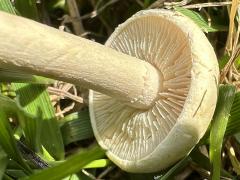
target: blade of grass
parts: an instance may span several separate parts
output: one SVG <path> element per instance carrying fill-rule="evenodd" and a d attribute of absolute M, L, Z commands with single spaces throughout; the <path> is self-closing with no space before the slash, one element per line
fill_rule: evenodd
<path fill-rule="evenodd" d="M 41 121 L 37 120 L 37 117 L 32 116 L 25 111 L 24 110 L 16 101 L 5 96 L 0 95 L 0 103 L 1 103 L 0 107 L 1 107 L 8 110 L 9 113 L 12 114 L 17 117 L 17 118 L 25 136 L 25 140 L 26 142 L 32 149 L 37 151 L 38 153 L 40 150 L 41 145 L 40 142 L 40 134 L 41 130 L 40 125 Z"/>
<path fill-rule="evenodd" d="M 96 159 L 101 158 L 104 154 L 103 150 L 99 149 L 101 148 L 97 146 L 95 146 L 90 149 L 79 153 L 72 156 L 64 162 L 54 167 L 49 168 L 42 171 L 24 179 L 38 180 L 47 179 L 51 176 L 51 180 L 56 180 L 61 179 L 65 177 L 80 171 L 86 165 L 92 161 Z"/>
<path fill-rule="evenodd" d="M 30 162 L 33 167 L 34 165 L 34 168 L 39 169 L 47 168 L 48 166 L 48 164 L 43 160 L 33 151 L 22 142 L 21 141 L 17 141 L 17 145 L 19 150 L 20 150 L 22 154 L 25 159 L 26 160 Z"/>
<path fill-rule="evenodd" d="M 77 176 L 79 175 L 73 174 L 67 177 L 62 179 L 63 180 L 82 180 Z"/>
<path fill-rule="evenodd" d="M 239 4 L 238 0 L 232 0 L 232 4 L 229 17 L 229 22 L 230 20 L 229 27 L 227 41 L 226 46 L 226 50 L 231 51 L 233 50 L 233 40 L 235 25 L 235 17 L 237 12 L 238 4 Z"/>
<path fill-rule="evenodd" d="M 28 18 L 38 21 L 39 20 L 38 13 L 36 5 L 36 0 L 15 0 L 15 6 L 20 15 L 25 17 Z"/>
<path fill-rule="evenodd" d="M 108 159 L 97 159 L 99 160 L 94 160 L 85 166 L 84 165 L 84 169 L 88 169 L 99 168 L 103 168 L 108 166 L 112 164 L 112 162 Z M 54 166 L 61 164 L 65 161 L 64 160 L 62 161 L 53 161 L 49 162 L 48 161 L 49 165 Z"/>
<path fill-rule="evenodd" d="M 108 159 L 98 159 L 100 160 L 95 160 L 91 162 L 85 166 L 84 165 L 84 169 L 99 168 L 101 168 L 109 166 L 111 163 L 112 162 Z"/>
<path fill-rule="evenodd" d="M 207 33 L 208 32 L 226 31 L 227 31 L 227 27 L 219 25 L 213 25 L 209 26 L 208 22 L 198 13 L 194 11 L 180 7 L 174 7 L 175 10 L 188 17 L 194 21 L 203 31 Z"/>
<path fill-rule="evenodd" d="M 210 171 L 211 167 L 210 161 L 208 157 L 207 157 L 199 151 L 198 146 L 194 148 L 190 154 L 191 159 L 192 157 L 193 162 L 197 164 L 199 166 L 208 171 Z M 222 168 L 221 169 L 221 176 L 227 177 L 229 178 L 233 178 L 233 176 L 228 172 Z"/>
<path fill-rule="evenodd" d="M 0 112 L 0 130 L 1 128 L 0 135 L 0 144 L 5 152 L 6 152 L 8 156 L 19 163 L 25 172 L 25 173 L 29 174 L 31 173 L 31 169 L 29 167 L 25 162 L 20 153 L 17 147 L 15 139 L 14 140 L 13 132 L 8 121 L 8 118 L 5 112 L 1 111 Z"/>
<path fill-rule="evenodd" d="M 10 1 L 11 0 L 1 0 L 0 3 L 0 10 L 14 14 L 15 14 L 15 9 L 12 5 Z"/>
<path fill-rule="evenodd" d="M 225 86 L 220 86 L 219 91 L 219 95 L 217 105 L 213 119 L 211 128 L 210 133 L 210 148 L 209 153 L 210 151 L 211 172 L 211 179 L 215 180 L 219 180 L 220 178 L 221 162 L 221 152 L 223 139 L 231 109 L 234 100 L 235 90 L 236 90 L 234 86 L 228 85 L 223 85 Z"/>
<path fill-rule="evenodd" d="M 227 126 L 224 137 L 234 135 L 237 141 L 240 143 L 240 92 L 237 92 L 235 95 L 233 104 L 231 108 L 230 115 L 229 119 L 228 120 Z M 207 132 L 202 140 L 201 139 L 202 144 L 205 144 L 209 142 L 209 132 Z"/>
<path fill-rule="evenodd" d="M 16 169 L 7 169 L 5 173 L 9 175 L 11 175 L 11 177 L 15 178 L 13 179 L 17 179 L 21 178 L 26 177 L 26 175 L 22 170 Z"/>
<path fill-rule="evenodd" d="M 34 116 L 35 116 L 39 114 L 39 110 L 41 110 L 42 116 L 42 123 L 41 142 L 46 149 L 56 160 L 60 160 L 64 158 L 64 147 L 60 129 L 56 118 L 55 115 L 54 109 L 51 103 L 48 92 L 46 90 L 46 86 L 15 83 L 14 84 L 14 85 L 17 95 L 19 95 L 19 101 L 26 111 Z"/>
<path fill-rule="evenodd" d="M 227 128 L 225 134 L 226 136 L 233 135 L 239 132 L 240 132 L 240 92 L 239 92 L 235 94 L 234 101 L 231 109 L 230 116 L 228 121 Z"/>
<path fill-rule="evenodd" d="M 21 114 L 18 115 L 19 119 L 20 125 L 23 130 L 24 135 L 25 139 L 24 139 L 27 145 L 33 150 L 37 153 L 39 153 L 42 151 L 41 144 L 41 136 L 42 124 L 41 115 L 39 115 L 35 117 L 33 117 L 29 115 L 28 116 Z"/>
<path fill-rule="evenodd" d="M 7 174 L 5 173 L 3 176 L 3 180 L 16 180 L 14 179 Z"/>
<path fill-rule="evenodd" d="M 240 175 L 240 163 L 237 158 L 236 156 L 234 147 L 231 145 L 230 141 L 228 141 L 225 143 L 226 147 L 228 156 L 231 162 L 232 166 L 234 170 L 237 174 L 238 175 Z"/>
<path fill-rule="evenodd" d="M 53 0 L 45 2 L 47 3 L 47 8 L 51 11 L 55 9 L 65 9 L 66 7 L 66 0 Z"/>
<path fill-rule="evenodd" d="M 93 133 L 90 121 L 89 112 L 87 111 L 83 111 L 81 112 L 73 113 L 67 116 L 62 120 L 64 124 L 61 126 L 61 130 L 64 143 L 66 145 L 70 144 L 70 143 L 86 139 L 91 138 L 93 137 Z"/>
<path fill-rule="evenodd" d="M 0 179 L 2 179 L 2 177 L 5 171 L 8 161 L 7 155 L 4 151 L 0 145 Z"/>
<path fill-rule="evenodd" d="M 183 169 L 192 161 L 190 157 L 191 156 L 186 156 L 185 158 L 181 160 L 170 169 L 167 173 L 162 176 L 158 178 L 155 178 L 155 180 L 157 179 L 160 180 L 165 180 L 174 179 L 174 175 L 175 175 Z"/>
<path fill-rule="evenodd" d="M 20 170 L 24 173 L 22 170 L 21 166 L 17 163 L 19 162 L 14 161 L 16 160 L 10 159 L 8 160 L 7 171 L 9 169 Z M 25 175 L 26 177 L 26 174 Z"/>

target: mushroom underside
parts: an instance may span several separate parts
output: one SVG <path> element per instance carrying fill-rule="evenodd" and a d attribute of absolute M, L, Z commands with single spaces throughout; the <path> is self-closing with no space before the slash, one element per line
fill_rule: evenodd
<path fill-rule="evenodd" d="M 159 167 L 151 167 L 149 162 L 145 163 L 150 167 L 145 167 L 146 172 L 158 170 L 171 164 L 185 155 L 200 138 L 205 131 L 210 120 L 205 120 L 204 131 L 201 135 L 198 132 L 194 133 L 196 127 L 190 123 L 185 131 L 185 125 L 181 124 L 183 118 L 191 119 L 182 112 L 187 111 L 192 112 L 191 107 L 186 105 L 186 100 L 188 97 L 192 82 L 195 77 L 193 70 L 194 60 L 192 54 L 190 39 L 182 29 L 172 21 L 157 12 L 153 10 L 151 14 L 144 13 L 134 16 L 133 20 L 129 20 L 117 28 L 106 43 L 106 45 L 116 50 L 148 62 L 154 66 L 158 70 L 162 80 L 158 98 L 154 103 L 151 108 L 145 110 L 133 108 L 106 95 L 93 91 L 90 92 L 90 108 L 91 120 L 95 135 L 99 143 L 108 153 L 115 163 L 124 169 L 134 172 L 145 170 L 142 168 L 137 168 L 139 162 L 143 164 L 148 157 L 151 159 L 151 155 L 158 149 L 162 152 L 167 152 L 167 145 L 173 149 L 168 151 L 174 153 L 175 148 L 179 148 L 173 156 L 166 165 L 159 165 Z M 205 92 L 206 84 L 202 83 L 199 87 L 199 92 L 203 96 L 198 98 L 199 105 L 211 96 L 216 90 Z M 178 134 L 184 138 L 188 144 L 173 141 L 169 143 L 164 142 L 169 135 L 174 139 L 179 140 Z M 214 95 L 211 110 L 215 108 L 214 105 L 216 98 Z M 212 116 L 213 112 L 209 112 L 204 120 Z M 206 77 L 203 72 L 203 76 L 196 77 L 203 80 Z M 192 107 L 201 111 L 197 104 Z M 177 122 L 182 115 L 181 122 Z M 179 143 L 182 147 L 176 147 Z M 189 101 L 193 101 L 192 96 Z M 161 145 L 165 146 L 161 150 Z M 131 165 L 127 164 L 132 161 Z M 131 166 L 130 170 L 127 166 Z M 137 170 L 133 170 L 135 166 Z M 116 162 L 121 160 L 123 162 Z"/>
<path fill-rule="evenodd" d="M 163 21 L 161 17 L 147 16 L 149 17 L 139 18 L 120 31 L 113 41 L 107 43 L 108 46 L 119 51 L 149 62 L 156 67 L 163 78 L 162 86 L 159 94 L 159 98 L 151 108 L 147 110 L 137 110 L 119 102 L 112 98 L 101 93 L 95 92 L 93 96 L 96 125 L 98 132 L 101 136 L 105 148 L 111 151 L 115 154 L 123 159 L 130 160 L 135 160 L 143 158 L 154 150 L 168 134 L 176 122 L 183 108 L 184 103 L 188 93 L 191 76 L 191 56 L 187 39 L 178 27 L 169 21 Z"/>

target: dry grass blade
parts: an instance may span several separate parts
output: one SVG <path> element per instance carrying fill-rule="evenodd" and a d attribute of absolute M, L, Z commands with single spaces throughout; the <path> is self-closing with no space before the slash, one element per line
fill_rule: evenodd
<path fill-rule="evenodd" d="M 235 85 L 236 86 L 238 91 L 240 91 L 240 74 L 238 70 L 235 65 L 236 64 L 233 64 L 232 69 L 233 85 Z"/>
<path fill-rule="evenodd" d="M 136 3 L 143 8 L 144 7 L 144 3 L 140 0 L 136 0 Z"/>
<path fill-rule="evenodd" d="M 58 96 L 58 98 L 64 98 L 66 97 L 74 101 L 79 103 L 83 103 L 83 99 L 80 97 L 76 95 L 70 93 L 65 90 L 56 88 L 54 87 L 48 87 L 49 94 L 50 93 Z"/>
<path fill-rule="evenodd" d="M 170 9 L 174 6 L 182 6 L 186 5 L 192 1 L 193 0 L 183 0 L 179 2 L 164 2 L 164 6 L 168 9 Z"/>
<path fill-rule="evenodd" d="M 72 22 L 75 34 L 78 35 L 80 35 L 84 33 L 85 32 L 82 22 L 80 18 L 80 13 L 77 5 L 76 0 L 67 0 L 67 3 L 69 11 L 71 18 L 75 18 L 79 20 L 75 21 Z"/>
<path fill-rule="evenodd" d="M 51 95 L 50 94 L 51 101 L 53 105 L 56 109 L 56 113 L 55 115 L 60 117 L 64 117 L 64 115 L 75 108 L 76 103 L 79 103 L 81 108 L 83 105 L 83 97 L 79 96 L 76 87 L 72 84 L 66 83 L 58 81 L 57 80 L 53 87 L 48 87 L 48 91 Z M 71 103 L 66 107 L 62 108 L 60 101 L 62 99 L 69 99 Z"/>
<path fill-rule="evenodd" d="M 231 74 L 231 68 L 232 68 L 235 61 L 240 55 L 240 46 L 238 46 L 235 51 L 231 53 L 231 56 L 228 62 L 223 69 L 221 73 L 220 80 L 221 84 L 222 83 L 225 81 L 230 82 L 231 84 L 232 80 L 231 81 L 232 77 L 233 76 L 228 77 L 230 76 L 226 77 L 226 75 L 230 72 Z M 227 81 L 226 79 L 227 77 Z"/>
<path fill-rule="evenodd" d="M 111 166 L 107 168 L 96 178 L 98 179 L 102 179 L 104 177 L 116 167 Z"/>
<path fill-rule="evenodd" d="M 149 6 L 148 9 L 161 8 L 165 5 L 164 4 L 165 0 L 158 0 L 156 1 Z"/>
<path fill-rule="evenodd" d="M 174 6 L 181 6 L 187 9 L 200 9 L 208 7 L 212 7 L 227 6 L 231 5 L 232 3 L 231 1 L 221 2 L 212 2 L 204 3 L 192 4 L 188 4 L 192 1 L 190 0 L 185 0 L 178 2 L 167 2 L 164 0 L 159 0 L 151 4 L 148 8 L 148 9 L 159 8 L 166 7 L 164 8 L 170 9 Z"/>
<path fill-rule="evenodd" d="M 238 174 L 236 175 L 240 175 L 240 163 L 237 158 L 235 154 L 235 151 L 233 147 L 230 142 L 231 141 L 227 141 L 225 145 L 226 145 L 228 156 L 229 157 L 232 164 L 234 171 Z"/>
<path fill-rule="evenodd" d="M 184 8 L 191 9 L 199 9 L 207 7 L 216 7 L 223 6 L 227 6 L 232 4 L 232 2 L 208 2 L 210 3 L 206 3 L 192 4 L 183 6 Z"/>
<path fill-rule="evenodd" d="M 239 16 L 239 9 L 240 11 L 239 2 L 240 1 L 234 0 L 232 3 L 230 14 L 230 17 L 229 32 L 225 49 L 228 54 L 230 54 L 230 58 L 228 62 L 223 69 L 221 73 L 220 82 L 223 83 L 223 82 L 235 84 L 239 81 L 239 73 L 237 69 L 235 67 L 234 63 L 238 58 L 240 55 L 240 45 L 238 44 L 240 31 L 240 21 L 238 18 L 238 23 L 237 30 L 235 29 L 235 25 L 234 23 L 237 11 Z"/>
<path fill-rule="evenodd" d="M 55 114 L 58 118 L 58 116 L 63 117 L 64 117 L 64 114 L 70 111 L 74 108 L 75 104 L 76 103 L 72 102 L 71 105 L 68 106 L 62 110 L 61 110 L 59 105 L 59 108 L 56 114 Z"/>
<path fill-rule="evenodd" d="M 202 178 L 207 179 L 211 178 L 210 177 L 210 171 L 207 170 L 203 168 L 198 166 L 197 164 L 193 163 L 191 163 L 190 166 L 192 169 L 200 174 Z"/>
<path fill-rule="evenodd" d="M 79 17 L 67 17 L 64 21 L 64 23 L 72 22 L 86 19 L 91 18 L 97 17 L 100 14 L 109 6 L 114 4 L 115 3 L 119 1 L 120 0 L 112 0 L 110 1 L 109 1 L 102 6 L 98 8 L 95 8 L 98 6 L 95 6 L 93 11 L 92 12 Z"/>
<path fill-rule="evenodd" d="M 82 173 L 86 175 L 89 179 L 96 180 L 100 180 L 98 179 L 92 174 L 86 170 L 84 169 L 82 169 Z"/>
<path fill-rule="evenodd" d="M 238 0 L 234 0 L 232 1 L 232 5 L 231 7 L 229 20 L 230 22 L 229 27 L 229 31 L 226 47 L 226 51 L 228 52 L 232 51 L 233 42 L 234 28 L 234 21 L 236 14 L 239 2 Z"/>

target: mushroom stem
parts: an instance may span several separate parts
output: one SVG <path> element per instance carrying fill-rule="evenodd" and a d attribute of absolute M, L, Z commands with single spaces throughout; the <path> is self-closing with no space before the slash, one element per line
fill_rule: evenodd
<path fill-rule="evenodd" d="M 61 80 L 83 86 L 83 87 L 95 90 L 120 100 L 133 107 L 143 109 L 149 108 L 154 102 L 158 95 L 161 83 L 161 76 L 157 70 L 149 63 L 116 51 L 94 42 L 75 36 L 27 19 L 0 12 L 0 66 L 15 69 L 23 70 L 27 72 Z"/>

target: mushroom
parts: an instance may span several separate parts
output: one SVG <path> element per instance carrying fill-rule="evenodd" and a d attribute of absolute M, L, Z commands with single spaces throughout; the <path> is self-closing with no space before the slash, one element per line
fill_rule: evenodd
<path fill-rule="evenodd" d="M 187 155 L 204 134 L 212 118 L 216 104 L 219 72 L 217 60 L 213 49 L 204 34 L 191 20 L 173 11 L 161 10 L 147 10 L 139 12 L 118 27 L 107 41 L 106 46 L 146 61 L 153 65 L 159 72 L 160 80 L 158 97 L 152 106 L 147 109 L 137 109 L 126 105 L 113 98 L 95 91 L 90 90 L 90 111 L 91 121 L 96 139 L 101 146 L 107 150 L 108 157 L 115 163 L 124 170 L 132 172 L 154 172 L 168 167 L 181 158 Z"/>
<path fill-rule="evenodd" d="M 213 115 L 217 100 L 218 80 L 219 72 L 217 60 L 213 49 L 202 31 L 188 18 L 176 12 L 167 10 L 145 10 L 139 12 L 118 27 L 105 44 L 107 47 L 98 44 L 54 29 L 26 19 L 9 15 L 4 13 L 0 13 L 0 65 L 4 67 L 19 69 L 32 73 L 66 81 L 91 89 L 89 96 L 89 105 L 91 121 L 95 136 L 101 147 L 106 150 L 107 156 L 122 169 L 131 172 L 154 172 L 168 167 L 188 154 L 194 146 L 205 133 Z"/>

